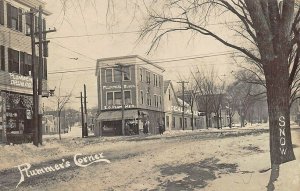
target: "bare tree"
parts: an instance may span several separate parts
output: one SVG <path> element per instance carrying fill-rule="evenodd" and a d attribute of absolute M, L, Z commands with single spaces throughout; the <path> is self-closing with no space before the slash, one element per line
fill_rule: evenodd
<path fill-rule="evenodd" d="M 270 146 L 271 164 L 279 164 L 290 161 L 295 159 L 291 138 L 289 109 L 292 85 L 295 78 L 299 63 L 299 34 L 300 8 L 296 7 L 294 0 L 283 0 L 279 5 L 277 0 L 197 0 L 169 0 L 160 6 L 152 5 L 147 9 L 149 16 L 140 38 L 144 38 L 149 35 L 154 35 L 150 50 L 156 47 L 164 36 L 170 32 L 179 31 L 190 30 L 203 35 L 209 36 L 217 40 L 226 46 L 230 47 L 238 51 L 254 61 L 264 74 L 266 82 L 269 118 L 270 120 Z M 213 31 L 207 26 L 211 18 L 218 18 L 216 20 L 223 18 L 223 14 L 230 15 L 236 19 L 243 31 L 239 36 L 245 43 L 231 41 L 222 34 Z M 296 50 L 295 56 L 291 56 L 292 50 Z M 161 1 L 152 1 L 154 4 L 158 5 Z M 235 21 L 231 26 L 237 25 Z M 237 30 L 234 32 L 241 32 Z"/>
<path fill-rule="evenodd" d="M 58 124 L 59 138 L 61 141 L 61 115 L 62 111 L 66 105 L 69 101 L 72 95 L 72 92 L 74 88 L 76 83 L 74 85 L 71 91 L 65 95 L 62 96 L 61 93 L 61 84 L 63 76 L 62 76 L 60 80 L 59 88 L 58 91 L 58 95 L 53 96 L 56 98 L 57 105 L 56 109 L 58 120 Z"/>

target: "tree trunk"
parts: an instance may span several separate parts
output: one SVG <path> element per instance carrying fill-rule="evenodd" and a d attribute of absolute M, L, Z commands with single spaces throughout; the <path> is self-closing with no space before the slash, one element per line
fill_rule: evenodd
<path fill-rule="evenodd" d="M 291 137 L 290 120 L 290 109 L 289 107 L 290 93 L 288 81 L 289 75 L 288 67 L 286 66 L 287 62 L 284 62 L 284 59 L 280 59 L 276 58 L 273 63 L 269 63 L 264 66 L 264 70 L 266 78 L 267 90 L 268 111 L 269 117 L 270 141 L 270 148 L 271 164 L 281 164 L 290 161 L 295 160 L 295 156 L 293 150 Z"/>

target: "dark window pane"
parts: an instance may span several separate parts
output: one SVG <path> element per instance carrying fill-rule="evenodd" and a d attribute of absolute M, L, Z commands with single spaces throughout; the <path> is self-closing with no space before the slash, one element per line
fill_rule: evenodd
<path fill-rule="evenodd" d="M 1 65 L 1 70 L 5 71 L 5 47 L 4 46 L 0 46 L 0 65 L 1 63 L 0 67 Z"/>
<path fill-rule="evenodd" d="M 124 94 L 125 100 L 125 104 L 131 104 L 131 92 L 129 91 L 125 91 Z"/>
<path fill-rule="evenodd" d="M 124 76 L 123 80 L 127 80 L 127 81 L 131 79 L 130 67 L 129 69 L 129 67 L 125 67 L 124 70 Z"/>
<path fill-rule="evenodd" d="M 114 81 L 116 82 L 120 82 L 121 80 L 121 71 L 115 69 L 114 72 Z"/>
<path fill-rule="evenodd" d="M 121 101 L 122 97 L 121 99 L 122 95 L 121 97 L 121 92 L 114 92 L 114 98 L 115 96 L 114 100 L 115 98 L 114 102 L 115 100 L 114 104 L 117 105 L 121 105 Z"/>
<path fill-rule="evenodd" d="M 106 69 L 106 82 L 112 82 L 112 69 Z"/>
<path fill-rule="evenodd" d="M 113 105 L 113 92 L 107 92 L 107 105 Z"/>

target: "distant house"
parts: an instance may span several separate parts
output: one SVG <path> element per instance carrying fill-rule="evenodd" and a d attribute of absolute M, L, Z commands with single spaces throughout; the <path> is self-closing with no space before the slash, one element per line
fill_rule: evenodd
<path fill-rule="evenodd" d="M 43 130 L 43 134 L 57 134 L 58 132 L 58 127 L 56 122 L 57 118 L 55 116 L 51 115 L 44 115 L 43 118 L 42 124 Z"/>
<path fill-rule="evenodd" d="M 183 129 L 183 123 L 185 128 L 184 129 L 199 129 L 204 128 L 206 127 L 205 123 L 205 119 L 198 110 L 196 104 L 194 104 L 192 108 L 190 103 L 185 101 L 184 104 L 184 109 L 183 108 L 183 100 L 177 97 L 176 93 L 175 93 L 173 85 L 171 81 L 167 80 L 168 81 L 164 81 L 164 102 L 165 122 L 165 126 L 166 130 L 178 130 Z M 182 114 L 184 110 L 184 120 Z"/>

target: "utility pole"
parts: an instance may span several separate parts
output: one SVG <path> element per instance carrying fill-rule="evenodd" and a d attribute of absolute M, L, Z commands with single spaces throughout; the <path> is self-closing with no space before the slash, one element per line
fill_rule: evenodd
<path fill-rule="evenodd" d="M 33 143 L 35 146 L 42 145 L 42 117 L 43 113 L 42 106 L 42 90 L 43 84 L 42 86 L 43 74 L 43 44 L 46 48 L 45 44 L 50 43 L 46 39 L 46 33 L 52 32 L 56 32 L 56 29 L 47 31 L 43 30 L 43 21 L 42 17 L 43 11 L 42 6 L 39 6 L 39 10 L 31 9 L 29 13 L 24 13 L 30 15 L 31 24 L 30 29 L 31 42 L 32 50 L 32 69 L 33 91 L 33 119 L 32 119 L 34 131 Z M 39 32 L 35 31 L 35 14 L 39 12 L 38 21 L 38 28 Z M 39 46 L 39 59 L 37 64 L 36 62 L 36 51 L 35 46 L 37 43 Z M 35 35 L 38 35 L 39 42 L 35 42 Z M 45 29 L 45 25 L 44 28 Z"/>
<path fill-rule="evenodd" d="M 37 66 L 35 58 L 36 57 L 35 54 L 35 21 L 34 22 L 35 17 L 34 16 L 35 12 L 32 8 L 29 13 L 30 15 L 31 24 L 30 29 L 31 42 L 32 50 L 32 72 L 33 90 L 33 110 L 32 121 L 34 129 L 33 132 L 33 144 L 36 146 L 38 146 L 39 142 L 39 137 L 38 118 L 38 106 L 37 87 Z"/>
<path fill-rule="evenodd" d="M 125 123 L 124 114 L 125 110 L 124 103 L 124 94 L 123 90 L 124 92 L 123 77 L 123 73 L 125 72 L 124 69 L 124 65 L 119 63 L 120 64 L 116 64 L 119 68 L 120 73 L 121 71 L 121 100 L 122 112 L 121 110 L 122 114 L 122 134 L 124 137 L 125 133 Z"/>
<path fill-rule="evenodd" d="M 87 100 L 86 90 L 86 86 L 84 83 L 84 130 L 85 134 L 83 134 L 87 137 L 88 137 L 88 133 L 87 122 L 87 102 L 86 98 Z"/>
<path fill-rule="evenodd" d="M 185 86 L 186 83 L 190 83 L 185 81 L 179 81 L 181 82 L 176 82 L 182 85 L 182 103 L 183 101 L 182 106 L 182 126 L 184 131 L 185 129 L 185 117 L 184 119 L 185 113 L 184 115 L 185 110 L 184 105 L 185 101 L 184 100 Z"/>
<path fill-rule="evenodd" d="M 82 138 L 84 138 L 84 120 L 83 107 L 83 99 L 82 92 L 80 92 L 81 96 L 80 95 L 81 101 L 81 110 L 82 124 Z"/>

